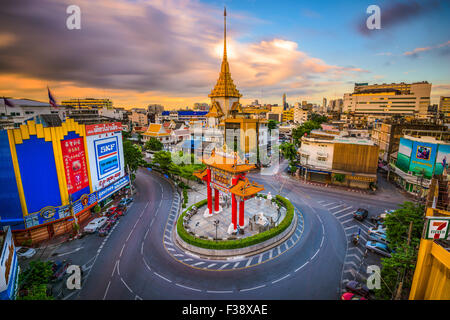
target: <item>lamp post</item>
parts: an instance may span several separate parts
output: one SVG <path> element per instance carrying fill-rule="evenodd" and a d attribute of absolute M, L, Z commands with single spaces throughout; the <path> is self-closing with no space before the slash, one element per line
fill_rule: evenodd
<path fill-rule="evenodd" d="M 220 222 L 219 220 L 214 220 L 216 221 L 213 221 L 216 231 L 215 239 L 217 242 L 217 232 L 218 226 Z"/>

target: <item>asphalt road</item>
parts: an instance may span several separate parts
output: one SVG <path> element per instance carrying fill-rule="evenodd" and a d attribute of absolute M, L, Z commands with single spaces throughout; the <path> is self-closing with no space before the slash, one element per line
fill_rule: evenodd
<path fill-rule="evenodd" d="M 84 276 L 82 289 L 71 293 L 65 298 L 74 299 L 255 299 L 338 299 L 344 274 L 349 264 L 347 242 L 348 230 L 342 220 L 336 217 L 336 212 L 346 208 L 367 205 L 371 214 L 379 213 L 375 209 L 381 210 L 380 201 L 371 197 L 364 199 L 358 194 L 345 194 L 302 185 L 280 174 L 269 176 L 252 174 L 250 178 L 265 183 L 266 191 L 276 195 L 282 189 L 281 194 L 290 199 L 302 216 L 303 232 L 297 234 L 296 240 L 281 248 L 282 253 L 271 259 L 254 257 L 250 264 L 249 258 L 226 261 L 213 262 L 190 256 L 176 248 L 169 235 L 177 214 L 179 196 L 168 180 L 141 168 L 137 174 L 136 185 L 138 192 L 134 197 L 135 201 L 108 237 L 103 239 L 96 252 L 82 253 L 89 258 L 89 270 Z M 383 209 L 395 207 L 398 199 L 383 203 Z M 90 235 L 82 239 L 88 241 L 100 242 L 97 235 Z M 176 260 L 175 254 L 186 255 Z M 280 173 L 287 165 L 282 164 Z M 343 204 L 342 209 L 334 206 Z"/>

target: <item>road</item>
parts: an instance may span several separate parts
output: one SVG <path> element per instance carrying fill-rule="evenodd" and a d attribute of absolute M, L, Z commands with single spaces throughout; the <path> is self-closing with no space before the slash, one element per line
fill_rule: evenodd
<path fill-rule="evenodd" d="M 77 261 L 90 267 L 83 277 L 82 289 L 65 295 L 65 299 L 194 299 L 333 299 L 338 299 L 341 289 L 342 280 L 349 277 L 348 270 L 358 265 L 357 258 L 363 254 L 351 253 L 347 247 L 349 228 L 354 222 L 346 216 L 344 220 L 338 218 L 342 215 L 348 215 L 355 208 L 363 204 L 374 214 L 376 209 L 395 208 L 397 203 L 383 203 L 383 208 L 379 207 L 380 202 L 373 198 L 363 199 L 357 194 L 342 194 L 305 186 L 282 175 L 287 164 L 281 164 L 280 173 L 271 176 L 251 175 L 251 179 L 265 183 L 266 191 L 276 195 L 282 187 L 281 194 L 290 199 L 301 216 L 297 232 L 281 246 L 257 256 L 241 258 L 231 261 L 210 261 L 186 254 L 174 245 L 170 235 L 176 220 L 180 198 L 169 181 L 147 170 L 139 169 L 135 183 L 138 191 L 134 197 L 135 201 L 107 238 L 101 238 L 94 234 L 82 238 L 84 248 L 88 248 L 88 243 L 96 243 L 87 250 L 68 251 L 68 256 L 75 262 L 81 254 L 86 261 Z"/>

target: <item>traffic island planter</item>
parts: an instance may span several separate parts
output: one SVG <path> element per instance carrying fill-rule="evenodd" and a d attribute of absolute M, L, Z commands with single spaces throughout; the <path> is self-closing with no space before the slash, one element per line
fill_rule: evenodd
<path fill-rule="evenodd" d="M 286 209 L 286 215 L 282 222 L 277 226 L 271 229 L 249 237 L 241 239 L 227 239 L 209 240 L 204 237 L 197 237 L 185 230 L 183 223 L 184 218 L 194 205 L 197 209 L 207 204 L 207 199 L 203 200 L 187 208 L 178 218 L 176 232 L 174 232 L 175 239 L 177 244 L 184 249 L 206 258 L 215 259 L 224 259 L 235 256 L 249 255 L 264 251 L 276 246 L 289 238 L 293 233 L 297 224 L 297 216 L 295 213 L 294 207 L 288 199 L 277 195 L 276 198 Z"/>

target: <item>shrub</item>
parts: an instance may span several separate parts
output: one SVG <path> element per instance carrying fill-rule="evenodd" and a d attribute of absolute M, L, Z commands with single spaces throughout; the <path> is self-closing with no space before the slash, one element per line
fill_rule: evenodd
<path fill-rule="evenodd" d="M 277 195 L 276 198 L 287 210 L 286 215 L 282 222 L 277 226 L 271 229 L 255 235 L 242 239 L 219 241 L 200 239 L 193 236 L 186 231 L 183 226 L 183 219 L 186 213 L 191 210 L 192 206 L 185 210 L 179 218 L 177 222 L 177 230 L 179 235 L 185 242 L 202 248 L 219 250 L 243 248 L 263 242 L 278 235 L 287 229 L 290 225 L 294 216 L 294 207 L 290 201 L 283 197 Z M 207 200 L 205 199 L 195 204 L 196 207 L 199 208 L 207 204 Z"/>

